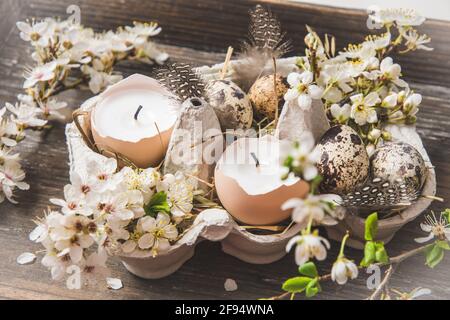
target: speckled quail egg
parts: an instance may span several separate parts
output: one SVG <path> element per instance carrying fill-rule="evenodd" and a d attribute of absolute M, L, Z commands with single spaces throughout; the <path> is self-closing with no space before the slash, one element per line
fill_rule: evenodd
<path fill-rule="evenodd" d="M 351 127 L 344 125 L 339 125 L 333 127 L 326 131 L 315 148 L 319 151 L 320 159 L 317 165 L 319 173 L 323 179 L 320 187 L 325 192 L 340 194 L 345 194 L 350 192 L 365 182 L 369 175 L 369 157 L 365 147 L 359 135 Z"/>
<path fill-rule="evenodd" d="M 254 111 L 259 118 L 268 117 L 266 118 L 270 121 L 275 118 L 277 107 L 279 112 L 284 103 L 284 95 L 289 87 L 285 78 L 278 74 L 276 76 L 276 87 L 277 95 L 274 94 L 274 76 L 272 73 L 271 75 L 267 75 L 260 78 L 253 84 L 249 91 L 249 97 L 253 107 Z"/>
<path fill-rule="evenodd" d="M 406 184 L 406 188 L 408 192 L 414 192 L 420 190 L 426 178 L 427 170 L 425 163 L 420 153 L 411 145 L 403 142 L 388 142 L 376 150 L 371 158 L 371 175 L 375 178 L 380 178 L 393 183 L 396 182 L 402 182 Z"/>
<path fill-rule="evenodd" d="M 247 129 L 251 127 L 253 118 L 253 110 L 249 99 L 246 93 L 235 83 L 229 80 L 216 80 L 209 83 L 206 90 L 206 94 L 210 104 L 213 108 L 219 120 L 222 130 L 231 129 Z"/>

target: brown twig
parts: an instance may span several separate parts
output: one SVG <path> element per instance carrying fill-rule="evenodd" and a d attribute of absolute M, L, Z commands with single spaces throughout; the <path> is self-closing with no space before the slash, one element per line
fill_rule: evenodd
<path fill-rule="evenodd" d="M 371 300 L 375 299 L 382 292 L 389 282 L 390 279 L 398 265 L 405 260 L 422 252 L 426 249 L 433 244 L 426 244 L 403 253 L 391 258 L 388 263 L 375 263 L 374 265 L 381 267 L 384 266 L 389 266 L 382 281 L 378 287 L 376 288 L 374 292 L 368 299 Z M 290 295 L 290 292 L 285 292 L 279 295 L 269 298 L 269 300 L 280 300 L 285 298 Z M 331 280 L 331 273 L 318 277 L 318 282 Z M 358 269 L 365 269 L 361 266 L 358 266 Z"/>
<path fill-rule="evenodd" d="M 383 279 L 372 294 L 368 299 L 369 300 L 374 300 L 378 298 L 381 294 L 388 283 L 395 270 L 397 265 L 393 264 L 391 264 L 385 273 L 385 275 Z"/>

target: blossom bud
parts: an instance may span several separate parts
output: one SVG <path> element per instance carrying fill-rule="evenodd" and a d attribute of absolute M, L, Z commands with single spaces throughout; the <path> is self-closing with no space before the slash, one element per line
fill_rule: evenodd
<path fill-rule="evenodd" d="M 415 124 L 417 120 L 417 117 L 415 116 L 408 116 L 405 121 L 406 124 L 409 125 Z"/>
<path fill-rule="evenodd" d="M 386 141 L 390 141 L 392 138 L 392 137 L 391 133 L 387 131 L 383 131 L 381 135 L 382 139 Z"/>
<path fill-rule="evenodd" d="M 382 107 L 388 108 L 392 108 L 396 106 L 397 105 L 398 95 L 395 93 L 393 93 L 384 98 L 382 103 Z"/>
<path fill-rule="evenodd" d="M 368 135 L 368 139 L 371 141 L 376 141 L 381 135 L 381 130 L 375 128 L 370 131 Z"/>
<path fill-rule="evenodd" d="M 375 145 L 373 144 L 369 144 L 366 146 L 366 150 L 369 157 L 370 157 L 374 154 L 375 150 Z"/>
<path fill-rule="evenodd" d="M 401 103 L 399 104 L 403 103 L 403 100 L 404 102 L 406 96 L 406 92 L 404 91 L 400 91 L 398 94 L 398 103 Z"/>
<path fill-rule="evenodd" d="M 315 37 L 312 33 L 308 33 L 305 37 L 304 40 L 307 47 L 312 47 L 314 46 L 316 41 Z"/>

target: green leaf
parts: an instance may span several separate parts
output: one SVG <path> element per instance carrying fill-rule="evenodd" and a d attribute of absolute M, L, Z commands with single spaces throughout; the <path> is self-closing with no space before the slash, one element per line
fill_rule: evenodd
<path fill-rule="evenodd" d="M 441 213 L 446 219 L 448 224 L 449 222 L 450 224 L 450 209 L 446 208 L 448 209 L 446 209 L 442 212 Z"/>
<path fill-rule="evenodd" d="M 151 198 L 149 202 L 149 203 L 144 206 L 145 213 L 150 216 L 155 217 L 159 212 L 170 213 L 170 207 L 167 201 L 167 195 L 164 191 L 160 191 L 160 192 L 154 194 Z"/>
<path fill-rule="evenodd" d="M 360 263 L 360 265 L 366 267 L 373 263 L 375 261 L 376 257 L 376 246 L 374 242 L 372 241 L 367 241 L 365 245 L 364 252 L 364 257 L 363 259 Z"/>
<path fill-rule="evenodd" d="M 313 279 L 308 277 L 294 277 L 287 280 L 283 283 L 282 288 L 285 291 L 293 293 L 299 293 L 303 291 L 304 291 L 307 286 Z"/>
<path fill-rule="evenodd" d="M 365 223 L 365 240 L 369 241 L 373 241 L 375 239 L 378 229 L 378 217 L 376 212 L 374 212 L 366 218 Z"/>
<path fill-rule="evenodd" d="M 310 281 L 306 287 L 305 295 L 309 298 L 315 296 L 319 291 L 318 285 L 318 281 L 319 280 L 315 279 L 311 281 Z"/>
<path fill-rule="evenodd" d="M 389 262 L 389 258 L 384 246 L 384 243 L 380 242 L 379 242 L 375 244 L 376 249 L 375 256 L 375 260 L 378 262 L 384 263 L 388 263 Z"/>
<path fill-rule="evenodd" d="M 449 241 L 445 241 L 439 240 L 440 241 L 436 241 L 436 245 L 437 245 L 441 248 L 445 250 L 450 250 L 450 246 L 448 242 Z"/>
<path fill-rule="evenodd" d="M 318 272 L 316 267 L 314 263 L 312 262 L 307 262 L 299 267 L 299 269 L 298 269 L 300 274 L 313 278 L 317 277 L 318 276 Z"/>
<path fill-rule="evenodd" d="M 434 268 L 436 266 L 440 263 L 444 256 L 444 249 L 443 249 L 438 245 L 436 244 L 432 246 L 427 248 L 426 253 L 426 263 L 430 268 Z"/>

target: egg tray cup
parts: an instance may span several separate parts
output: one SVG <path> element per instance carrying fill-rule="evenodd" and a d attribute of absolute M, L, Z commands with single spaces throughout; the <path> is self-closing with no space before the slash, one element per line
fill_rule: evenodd
<path fill-rule="evenodd" d="M 290 238 L 299 233 L 304 226 L 296 223 L 280 233 L 264 235 L 252 233 L 238 224 L 226 210 L 217 208 L 211 208 L 203 211 L 197 216 L 192 225 L 184 234 L 168 251 L 162 252 L 154 257 L 150 252 L 139 251 L 129 254 L 120 254 L 119 257 L 128 271 L 140 277 L 148 279 L 155 279 L 167 276 L 175 272 L 188 260 L 194 255 L 196 245 L 203 240 L 220 241 L 224 252 L 246 262 L 253 264 L 269 264 L 282 258 L 286 253 L 285 247 Z M 84 103 L 75 114 L 76 120 L 66 126 L 66 135 L 69 152 L 70 173 L 75 172 L 81 173 L 86 170 L 86 164 L 91 159 L 100 159 L 106 156 L 94 151 L 95 147 L 88 142 L 92 139 L 85 133 L 90 133 L 90 111 L 96 103 Z M 425 198 L 420 198 L 417 202 L 395 216 L 379 220 L 378 240 L 389 242 L 397 231 L 404 225 L 414 219 L 426 209 L 432 200 Z M 428 168 L 428 175 L 423 188 L 423 194 L 431 196 L 435 195 L 436 189 L 436 181 L 435 172 L 414 126 L 389 126 L 394 140 L 404 141 L 414 146 L 422 155 Z M 364 242 L 364 219 L 356 214 L 348 214 L 339 224 L 326 228 L 329 238 L 340 241 L 348 229 L 351 233 L 351 237 L 347 242 L 351 247 L 362 249 Z M 197 72 L 202 75 L 205 81 L 221 79 L 223 64 L 218 64 L 213 66 L 205 66 L 197 68 Z M 295 70 L 296 57 L 277 59 L 277 72 L 284 76 Z M 232 67 L 237 61 L 231 61 L 225 79 L 234 80 Z M 265 71 L 270 72 L 270 67 Z"/>
<path fill-rule="evenodd" d="M 422 143 L 420 136 L 417 134 L 415 126 L 409 125 L 389 125 L 386 128 L 392 135 L 394 141 L 404 142 L 409 144 L 416 148 L 424 159 L 427 170 L 427 174 L 419 198 L 410 205 L 401 211 L 389 215 L 389 217 L 380 219 L 378 223 L 378 230 L 376 240 L 386 243 L 390 242 L 393 238 L 396 232 L 400 230 L 405 224 L 414 220 L 426 210 L 433 200 L 432 198 L 436 193 L 436 174 L 428 155 Z M 334 226 L 330 227 L 325 227 L 329 238 L 338 241 L 340 241 L 348 229 L 352 235 L 347 242 L 348 246 L 358 249 L 363 249 L 365 242 L 364 234 L 365 232 L 365 219 L 357 212 L 347 212 L 344 219 Z"/>

